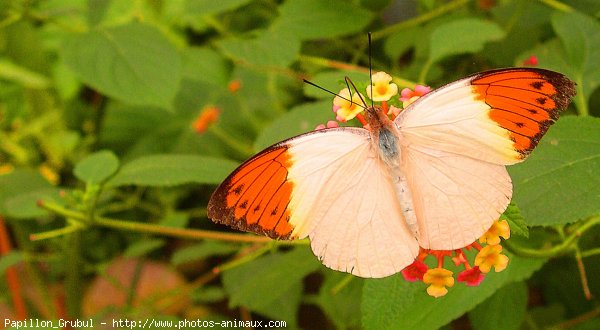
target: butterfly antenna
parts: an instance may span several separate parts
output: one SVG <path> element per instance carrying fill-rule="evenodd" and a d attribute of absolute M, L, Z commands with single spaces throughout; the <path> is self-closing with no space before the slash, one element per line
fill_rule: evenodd
<path fill-rule="evenodd" d="M 368 106 L 360 93 L 357 88 L 348 76 L 345 77 L 346 84 L 351 84 L 353 88 L 356 92 L 360 99 L 363 104 L 364 105 L 360 105 L 358 104 L 353 102 L 353 103 L 366 109 L 368 108 Z"/>
<path fill-rule="evenodd" d="M 370 84 L 369 88 L 371 89 L 371 96 L 373 93 L 373 89 L 372 70 L 372 39 L 371 32 L 368 32 L 368 40 L 369 60 L 369 70 Z M 371 107 L 374 107 L 374 102 L 371 98 Z"/>
<path fill-rule="evenodd" d="M 308 84 L 321 90 L 333 95 L 341 98 L 353 104 L 357 104 L 350 99 L 349 99 L 331 91 L 326 89 L 311 82 L 305 79 L 303 79 L 303 82 Z M 365 109 L 368 107 L 358 104 L 357 105 Z M 348 87 L 349 91 L 351 91 L 350 87 L 349 89 Z M 360 94 L 358 94 L 359 96 L 360 98 Z M 355 87 L 354 87 L 355 89 L 357 88 Z M 362 101 L 362 96 L 361 99 Z"/>

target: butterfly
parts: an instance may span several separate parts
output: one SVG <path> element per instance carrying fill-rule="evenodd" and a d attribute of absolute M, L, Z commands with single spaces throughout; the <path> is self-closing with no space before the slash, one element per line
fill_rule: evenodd
<path fill-rule="evenodd" d="M 208 216 L 214 221 L 241 230 L 265 235 L 275 239 L 300 239 L 309 237 L 312 250 L 325 266 L 362 277 L 377 278 L 396 274 L 414 261 L 420 249 L 453 250 L 467 246 L 480 237 L 505 210 L 512 196 L 512 183 L 505 166 L 517 163 L 526 159 L 575 94 L 575 84 L 562 74 L 538 68 L 507 68 L 477 73 L 448 84 L 421 97 L 407 107 L 392 122 L 379 106 L 366 107 L 365 116 L 370 128 L 342 127 L 312 131 L 277 143 L 256 154 L 231 173 L 214 192 L 208 204 Z"/>

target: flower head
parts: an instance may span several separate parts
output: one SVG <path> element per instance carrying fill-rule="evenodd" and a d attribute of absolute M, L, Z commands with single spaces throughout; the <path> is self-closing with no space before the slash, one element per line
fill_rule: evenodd
<path fill-rule="evenodd" d="M 220 109 L 214 106 L 207 106 L 201 110 L 199 115 L 193 123 L 193 128 L 196 133 L 200 134 L 206 131 L 210 125 L 217 121 L 220 113 Z"/>
<path fill-rule="evenodd" d="M 402 270 L 401 272 L 405 280 L 408 281 L 412 282 L 424 280 L 423 279 L 424 274 L 428 271 L 428 267 L 426 264 L 419 260 L 415 260 L 412 264 Z"/>
<path fill-rule="evenodd" d="M 510 236 L 510 228 L 506 220 L 501 221 L 497 220 L 492 225 L 487 232 L 482 235 L 478 240 L 482 243 L 486 243 L 489 245 L 498 245 L 500 242 L 500 236 L 507 240 Z"/>
<path fill-rule="evenodd" d="M 523 65 L 528 66 L 537 66 L 539 61 L 538 62 L 538 58 L 534 55 L 531 55 L 529 58 L 524 61 L 523 60 Z"/>
<path fill-rule="evenodd" d="M 484 279 L 484 275 L 480 270 L 478 266 L 469 269 L 467 269 L 461 272 L 457 275 L 457 281 L 461 282 L 465 282 L 467 286 L 478 286 L 483 280 Z"/>
<path fill-rule="evenodd" d="M 236 93 L 241 87 L 241 81 L 237 79 L 235 80 L 230 81 L 227 87 L 230 92 L 232 93 Z"/>
<path fill-rule="evenodd" d="M 391 83 L 392 77 L 388 74 L 384 72 L 378 72 L 372 75 L 372 81 L 373 85 L 367 86 L 366 91 L 370 99 L 377 102 L 384 101 L 388 101 L 390 98 L 398 93 L 398 87 L 395 83 Z"/>
<path fill-rule="evenodd" d="M 498 245 L 487 245 L 479 251 L 475 259 L 475 265 L 478 266 L 482 273 L 486 273 L 490 272 L 491 268 L 494 267 L 495 271 L 499 272 L 503 270 L 507 267 L 509 259 L 506 255 L 501 254 L 502 250 L 502 246 Z"/>
<path fill-rule="evenodd" d="M 333 104 L 333 111 L 337 113 L 336 119 L 339 121 L 344 122 L 352 119 L 364 109 L 358 105 L 362 103 L 360 93 L 352 93 L 352 98 L 350 98 L 350 92 L 348 88 L 343 88 L 334 99 Z M 352 102 L 348 101 L 352 99 Z"/>
<path fill-rule="evenodd" d="M 430 285 L 427 289 L 427 293 L 431 296 L 438 298 L 439 297 L 446 295 L 448 291 L 446 287 L 452 287 L 454 284 L 454 279 L 451 271 L 443 268 L 439 268 L 430 269 L 424 274 L 423 278 L 423 282 Z"/>
<path fill-rule="evenodd" d="M 403 108 L 405 108 L 409 105 L 415 101 L 420 97 L 430 92 L 431 88 L 427 86 L 420 85 L 416 85 L 414 91 L 408 88 L 404 88 L 401 92 L 401 96 L 400 99 L 403 103 Z"/>
<path fill-rule="evenodd" d="M 315 130 L 319 130 L 327 128 L 334 128 L 339 127 L 339 124 L 335 121 L 329 120 L 331 121 L 327 121 L 326 125 L 322 124 L 319 124 L 315 129 Z"/>

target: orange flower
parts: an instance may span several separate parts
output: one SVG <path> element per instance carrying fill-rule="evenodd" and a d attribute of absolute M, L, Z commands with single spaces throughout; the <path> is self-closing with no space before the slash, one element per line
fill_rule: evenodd
<path fill-rule="evenodd" d="M 427 289 L 427 293 L 431 296 L 438 298 L 447 294 L 448 290 L 446 287 L 453 287 L 454 283 L 453 273 L 446 269 L 437 267 L 439 268 L 430 269 L 424 274 L 423 278 L 423 282 L 430 285 Z"/>
<path fill-rule="evenodd" d="M 507 267 L 509 259 L 506 255 L 501 254 L 502 250 L 502 246 L 498 245 L 487 245 L 479 251 L 475 259 L 475 265 L 478 266 L 482 273 L 486 273 L 490 272 L 491 268 L 494 266 L 495 272 L 499 272 L 503 270 Z"/>
<path fill-rule="evenodd" d="M 193 123 L 193 128 L 196 133 L 200 134 L 206 131 L 210 125 L 217 121 L 220 113 L 220 109 L 214 106 L 207 106 L 203 108 L 196 120 Z"/>
<path fill-rule="evenodd" d="M 501 221 L 497 220 L 492 225 L 487 232 L 482 235 L 478 240 L 482 243 L 486 243 L 489 245 L 496 245 L 500 244 L 500 236 L 507 240 L 510 236 L 510 228 L 506 220 Z"/>
<path fill-rule="evenodd" d="M 237 79 L 236 80 L 232 80 L 228 85 L 228 90 L 232 93 L 234 93 L 238 91 L 241 87 L 241 81 Z"/>

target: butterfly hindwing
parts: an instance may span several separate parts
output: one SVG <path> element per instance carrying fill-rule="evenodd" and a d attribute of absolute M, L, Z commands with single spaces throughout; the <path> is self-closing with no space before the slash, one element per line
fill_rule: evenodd
<path fill-rule="evenodd" d="M 437 250 L 454 250 L 472 243 L 488 230 L 492 224 L 506 208 L 512 195 L 512 186 L 510 177 L 507 172 L 505 166 L 486 162 L 458 154 L 416 146 L 410 146 L 402 151 L 407 155 L 404 166 L 412 194 L 418 229 L 417 236 L 420 247 Z"/>

